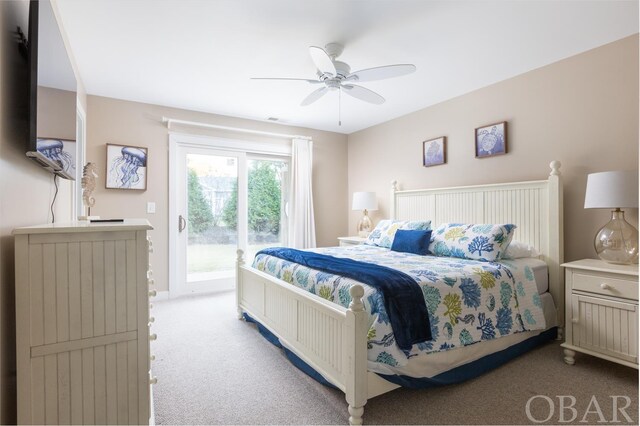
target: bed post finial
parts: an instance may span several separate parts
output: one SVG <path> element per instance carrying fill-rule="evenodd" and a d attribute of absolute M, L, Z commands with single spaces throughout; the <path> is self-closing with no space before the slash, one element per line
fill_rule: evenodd
<path fill-rule="evenodd" d="M 556 160 L 552 161 L 549 165 L 551 169 L 550 177 L 551 176 L 558 176 L 562 173 L 560 173 L 561 162 Z"/>
<path fill-rule="evenodd" d="M 237 252 L 237 262 L 242 265 L 243 263 L 244 265 L 244 252 L 242 249 L 238 249 Z"/>
<path fill-rule="evenodd" d="M 349 305 L 349 308 L 351 311 L 358 312 L 364 311 L 364 305 L 362 299 L 364 295 L 364 289 L 360 284 L 355 284 L 350 287 L 349 292 L 352 299 Z"/>
<path fill-rule="evenodd" d="M 397 184 L 398 184 L 397 180 L 393 180 L 392 179 L 391 184 L 392 191 L 397 191 L 398 189 Z"/>

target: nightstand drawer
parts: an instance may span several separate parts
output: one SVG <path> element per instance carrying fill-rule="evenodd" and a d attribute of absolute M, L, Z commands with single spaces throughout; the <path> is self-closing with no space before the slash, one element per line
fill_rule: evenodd
<path fill-rule="evenodd" d="M 627 298 L 627 299 L 638 300 L 638 282 L 636 281 L 615 278 L 611 278 L 607 276 L 594 274 L 586 274 L 573 272 L 573 290 L 579 290 L 604 295 Z"/>

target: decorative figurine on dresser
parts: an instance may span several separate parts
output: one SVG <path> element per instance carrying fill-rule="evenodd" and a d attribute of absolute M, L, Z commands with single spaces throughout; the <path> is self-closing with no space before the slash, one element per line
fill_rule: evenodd
<path fill-rule="evenodd" d="M 150 342 L 156 335 L 149 335 L 149 297 L 155 293 L 150 288 L 149 253 L 151 246 L 147 235 L 152 226 L 145 219 L 128 219 L 118 223 L 88 223 L 50 224 L 15 229 L 16 297 L 16 321 L 17 407 L 19 424 L 148 424 L 150 420 Z"/>
<path fill-rule="evenodd" d="M 82 199 L 84 207 L 87 209 L 87 214 L 77 218 L 80 220 L 100 219 L 98 216 L 91 216 L 91 209 L 95 204 L 95 199 L 93 196 L 96 186 L 96 179 L 98 176 L 96 169 L 95 163 L 89 162 L 83 167 L 83 175 L 81 180 L 82 192 Z"/>

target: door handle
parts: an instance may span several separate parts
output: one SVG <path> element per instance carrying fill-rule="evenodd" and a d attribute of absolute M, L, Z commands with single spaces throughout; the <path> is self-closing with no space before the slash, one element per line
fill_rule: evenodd
<path fill-rule="evenodd" d="M 187 225 L 185 218 L 181 215 L 179 215 L 178 226 L 178 227 L 179 232 L 183 232 Z"/>

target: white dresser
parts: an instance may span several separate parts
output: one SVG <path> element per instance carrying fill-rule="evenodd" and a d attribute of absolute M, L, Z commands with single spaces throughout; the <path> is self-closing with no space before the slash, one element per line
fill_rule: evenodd
<path fill-rule="evenodd" d="M 82 223 L 53 224 L 15 229 L 17 350 L 17 404 L 19 424 L 148 424 L 150 415 L 149 342 L 156 336 L 149 336 L 149 295 L 154 293 L 150 288 L 149 253 L 151 247 L 146 232 L 152 228 L 146 220 L 131 219 L 124 222 L 92 224 Z"/>

